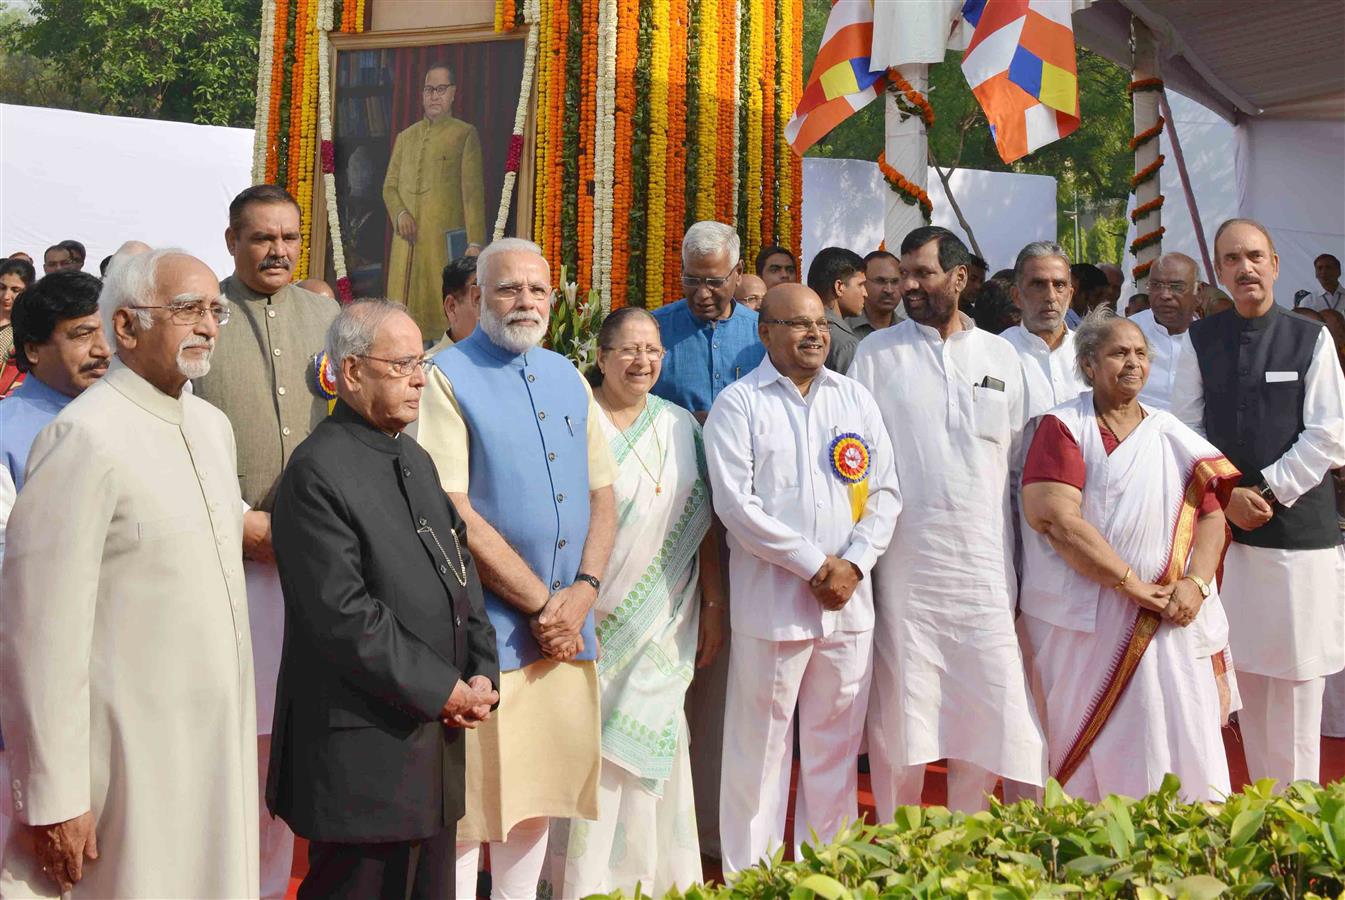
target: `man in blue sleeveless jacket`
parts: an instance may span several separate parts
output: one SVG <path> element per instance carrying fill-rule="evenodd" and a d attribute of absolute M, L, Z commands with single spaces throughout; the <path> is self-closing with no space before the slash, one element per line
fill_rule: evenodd
<path fill-rule="evenodd" d="M 1345 379 L 1326 330 L 1320 324 L 1288 313 L 1274 302 L 1273 286 L 1279 272 L 1279 259 L 1267 229 L 1251 219 L 1231 219 L 1219 227 L 1214 240 L 1219 279 L 1232 295 L 1235 307 L 1191 325 L 1189 345 L 1178 361 L 1171 413 L 1207 437 L 1244 474 L 1226 509 L 1232 535 L 1219 590 L 1229 622 L 1231 648 L 1242 701 L 1239 722 L 1251 779 L 1274 777 L 1282 789 L 1296 779 L 1320 780 L 1320 738 L 1325 677 L 1345 668 L 1345 553 L 1337 525 L 1329 470 L 1345 464 Z"/>
<path fill-rule="evenodd" d="M 615 527 L 614 464 L 601 433 L 598 414 L 586 381 L 566 358 L 538 346 L 546 333 L 552 289 L 548 264 L 535 244 L 515 238 L 493 242 L 477 259 L 480 325 L 467 339 L 436 355 L 424 397 L 419 439 L 435 460 L 442 486 L 467 524 L 468 545 L 479 567 L 488 615 L 496 631 L 501 673 L 499 715 L 468 736 L 467 813 L 459 826 L 458 895 L 474 896 L 479 843 L 491 841 L 491 870 L 496 896 L 533 896 L 545 855 L 548 817 L 596 819 L 600 750 L 599 694 L 595 663 L 597 643 L 591 611 L 612 546 Z"/>

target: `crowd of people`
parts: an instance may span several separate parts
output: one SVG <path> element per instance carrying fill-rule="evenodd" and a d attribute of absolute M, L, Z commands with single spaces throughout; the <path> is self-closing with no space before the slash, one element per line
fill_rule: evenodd
<path fill-rule="evenodd" d="M 802 274 L 788 249 L 766 246 L 747 272 L 734 227 L 705 220 L 682 236 L 681 296 L 654 309 L 618 308 L 603 321 L 591 372 L 544 347 L 555 285 L 537 245 L 502 238 L 442 270 L 443 332 L 425 334 L 403 304 L 379 298 L 339 305 L 320 282 L 291 283 L 300 247 L 300 207 L 281 187 L 259 184 L 233 199 L 224 236 L 235 268 L 223 281 L 186 252 L 129 242 L 90 276 L 76 241 L 48 249 L 41 279 L 22 258 L 0 264 L 8 397 L 0 402 L 0 773 L 8 798 L 0 894 L 91 897 L 285 895 L 296 833 L 309 841 L 302 897 L 476 897 L 485 846 L 493 898 L 572 897 L 639 886 L 655 894 L 702 880 L 702 853 L 719 857 L 728 878 L 780 848 L 793 798 L 794 842 L 827 841 L 857 815 L 858 759 L 866 753 L 879 819 L 921 799 L 927 764 L 946 759 L 950 808 L 984 810 L 999 785 L 1005 799 L 1037 798 L 1051 776 L 1075 796 L 1144 795 L 1176 772 L 1186 798 L 1217 801 L 1233 790 L 1220 730 L 1236 712 L 1252 778 L 1317 779 L 1326 677 L 1345 669 L 1345 553 L 1339 471 L 1345 464 L 1339 262 L 1317 260 L 1323 294 L 1300 298 L 1301 316 L 1274 301 L 1279 264 L 1270 232 L 1252 219 L 1228 220 L 1213 239 L 1220 292 L 1183 253 L 1163 254 L 1121 316 L 1121 270 L 1076 263 L 1054 242 L 1031 242 L 999 273 L 942 227 L 915 228 L 893 252 L 824 248 Z"/>

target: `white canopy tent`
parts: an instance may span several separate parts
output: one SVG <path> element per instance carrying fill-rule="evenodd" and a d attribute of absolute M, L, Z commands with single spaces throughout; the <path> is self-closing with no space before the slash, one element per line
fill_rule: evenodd
<path fill-rule="evenodd" d="M 129 239 L 140 239 L 154 246 L 177 246 L 205 261 L 216 273 L 227 274 L 234 268 L 224 242 L 228 203 L 251 182 L 252 130 L 88 114 L 55 109 L 0 105 L 0 255 L 25 250 L 40 267 L 43 250 L 64 239 L 76 239 L 87 246 L 86 271 L 97 274 L 99 261 Z"/>

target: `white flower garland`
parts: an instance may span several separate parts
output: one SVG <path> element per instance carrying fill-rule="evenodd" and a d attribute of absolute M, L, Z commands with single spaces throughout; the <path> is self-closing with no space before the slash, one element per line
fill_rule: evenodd
<path fill-rule="evenodd" d="M 604 307 L 610 308 L 611 290 L 612 231 L 614 192 L 616 42 L 618 12 L 616 0 L 600 0 L 597 43 L 598 68 L 595 101 L 595 157 L 592 289 L 599 293 Z"/>
<path fill-rule="evenodd" d="M 347 275 L 342 234 L 339 217 L 337 190 L 334 168 L 334 154 L 330 74 L 330 45 L 329 32 L 334 28 L 334 0 L 318 0 L 317 28 L 318 48 L 318 116 L 320 165 L 327 211 L 328 232 L 338 293 L 343 301 L 347 299 L 348 283 L 344 284 Z M 333 171 L 326 171 L 327 167 L 323 159 L 327 147 L 331 147 L 333 155 Z"/>
<path fill-rule="evenodd" d="M 275 0 L 263 0 L 261 13 L 262 23 L 258 51 L 258 69 L 254 123 L 254 140 L 252 178 L 254 184 L 261 183 L 265 178 L 267 154 L 274 54 L 275 19 L 276 15 Z"/>
<path fill-rule="evenodd" d="M 524 66 L 511 141 L 522 141 L 531 97 L 534 87 L 540 13 L 540 0 L 524 0 L 524 20 L 528 27 L 526 42 Z M 510 168 L 505 173 L 500 202 L 492 239 L 497 240 L 503 237 L 511 205 L 514 188 L 517 178 L 517 169 Z M 521 166 L 521 148 L 519 162 Z"/>

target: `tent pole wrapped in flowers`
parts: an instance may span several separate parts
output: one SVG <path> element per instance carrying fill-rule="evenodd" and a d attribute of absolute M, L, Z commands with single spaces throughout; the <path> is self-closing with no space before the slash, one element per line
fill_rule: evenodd
<path fill-rule="evenodd" d="M 519 231 L 539 242 L 557 274 L 563 264 L 585 296 L 592 289 L 613 309 L 629 303 L 655 307 L 680 296 L 680 241 L 686 226 L 699 219 L 716 219 L 737 226 L 748 265 L 760 246 L 780 244 L 800 253 L 801 161 L 787 148 L 783 129 L 802 92 L 802 0 L 496 0 L 495 30 L 529 29 L 522 97 L 501 99 L 518 105 L 506 167 L 502 222 L 514 198 L 528 127 L 535 130 L 533 216 Z M 346 298 L 350 293 L 341 247 L 332 137 L 329 34 L 363 32 L 367 0 L 262 0 L 253 181 L 283 184 L 300 202 L 303 243 L 295 278 L 322 273 L 310 258 L 315 180 L 322 177 L 326 208 L 317 212 L 327 222 L 338 291 Z"/>

